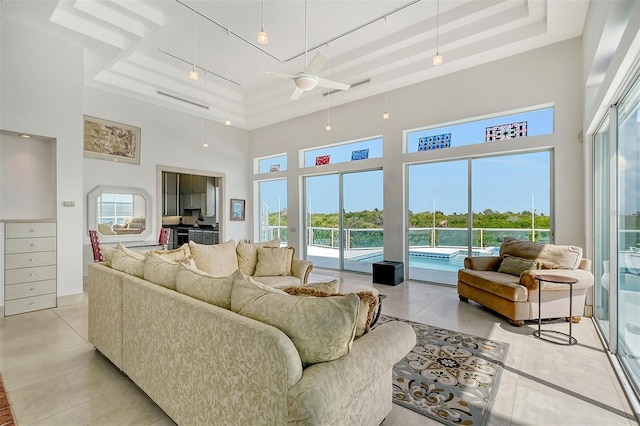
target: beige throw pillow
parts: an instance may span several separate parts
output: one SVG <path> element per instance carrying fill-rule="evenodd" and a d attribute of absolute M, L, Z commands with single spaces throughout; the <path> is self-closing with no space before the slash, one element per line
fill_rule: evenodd
<path fill-rule="evenodd" d="M 195 269 L 184 263 L 181 263 L 177 276 L 177 291 L 194 298 L 220 307 L 226 309 L 230 309 L 230 301 L 233 282 L 235 278 L 244 278 L 244 274 L 237 269 L 231 276 L 225 277 L 215 277 L 202 271 Z"/>
<path fill-rule="evenodd" d="M 254 276 L 258 277 L 263 276 L 281 276 L 290 275 L 291 269 L 291 264 L 293 256 L 293 248 L 280 247 L 276 248 L 270 247 L 262 247 L 257 249 L 258 255 L 258 259 L 255 270 Z"/>
<path fill-rule="evenodd" d="M 280 247 L 280 241 L 278 238 L 273 240 L 265 242 L 247 243 L 241 240 L 236 248 L 239 269 L 248 276 L 251 276 L 255 274 L 255 270 L 258 259 L 258 248 L 265 247 Z"/>
<path fill-rule="evenodd" d="M 147 257 L 144 266 L 144 279 L 148 281 L 176 291 L 176 280 L 177 274 L 180 268 L 180 262 L 174 262 L 152 251 Z"/>
<path fill-rule="evenodd" d="M 308 366 L 318 362 L 331 361 L 349 353 L 355 333 L 360 299 L 355 293 L 343 296 L 316 298 L 312 297 L 302 298 L 288 295 L 281 291 L 243 277 L 238 277 L 234 279 L 231 297 L 231 310 L 237 313 L 271 325 L 281 330 L 290 338 L 297 349 L 304 366 Z"/>
<path fill-rule="evenodd" d="M 181 262 L 187 257 L 191 255 L 189 244 L 185 243 L 180 247 L 176 249 L 170 250 L 155 250 L 154 252 L 165 259 L 170 260 L 176 262 Z"/>
<path fill-rule="evenodd" d="M 113 254 L 114 253 L 116 249 L 106 246 L 102 246 L 101 249 L 102 254 L 105 261 L 105 265 L 110 267 L 112 266 L 112 262 Z"/>
<path fill-rule="evenodd" d="M 360 306 L 359 306 L 355 338 L 360 337 L 369 331 L 375 315 L 376 310 L 379 304 L 378 297 L 371 292 L 366 290 L 356 293 L 360 299 Z M 300 286 L 285 288 L 283 291 L 291 295 L 306 297 L 318 297 L 341 296 L 344 294 L 337 293 L 337 286 L 335 291 L 330 292 L 322 290 L 314 285 L 308 286 Z M 319 283 L 325 285 L 333 283 Z M 339 281 L 333 280 L 337 283 Z"/>
<path fill-rule="evenodd" d="M 197 269 L 216 277 L 227 277 L 233 274 L 238 268 L 238 263 L 234 240 L 230 240 L 222 244 L 214 245 L 204 245 L 189 241 L 189 246 L 195 261 Z"/>
<path fill-rule="evenodd" d="M 138 277 L 143 279 L 144 273 L 144 268 L 146 256 L 146 253 L 133 251 L 125 247 L 119 242 L 116 249 L 113 253 L 111 264 L 112 268 Z"/>

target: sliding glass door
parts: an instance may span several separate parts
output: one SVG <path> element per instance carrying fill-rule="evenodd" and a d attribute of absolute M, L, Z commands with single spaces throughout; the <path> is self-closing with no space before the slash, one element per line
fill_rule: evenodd
<path fill-rule="evenodd" d="M 409 278 L 420 280 L 456 285 L 457 271 L 463 266 L 464 258 L 468 256 L 497 256 L 504 238 L 509 237 L 538 242 L 549 242 L 551 238 L 551 151 L 507 155 L 413 165 L 408 166 L 408 250 Z"/>
<path fill-rule="evenodd" d="M 305 220 L 306 258 L 313 262 L 315 266 L 329 268 L 371 273 L 372 262 L 383 259 L 383 205 L 382 196 L 383 190 L 382 169 L 362 172 L 342 173 L 306 177 L 304 181 L 305 195 Z"/>

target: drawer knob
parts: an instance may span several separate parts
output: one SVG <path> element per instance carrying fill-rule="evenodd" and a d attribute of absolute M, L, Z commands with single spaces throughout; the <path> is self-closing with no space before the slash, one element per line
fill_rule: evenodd
<path fill-rule="evenodd" d="M 31 248 L 32 247 L 35 246 L 35 243 L 30 243 Z"/>
<path fill-rule="evenodd" d="M 30 273 L 29 276 L 34 276 L 34 273 Z"/>
<path fill-rule="evenodd" d="M 33 262 L 34 259 L 30 258 L 29 261 L 29 262 Z"/>
<path fill-rule="evenodd" d="M 30 288 L 29 291 L 33 291 L 34 289 L 35 288 Z"/>
<path fill-rule="evenodd" d="M 34 229 L 32 228 L 31 227 L 29 231 L 31 232 L 34 232 Z"/>
<path fill-rule="evenodd" d="M 28 305 L 30 306 L 34 306 L 34 303 L 33 302 Z"/>

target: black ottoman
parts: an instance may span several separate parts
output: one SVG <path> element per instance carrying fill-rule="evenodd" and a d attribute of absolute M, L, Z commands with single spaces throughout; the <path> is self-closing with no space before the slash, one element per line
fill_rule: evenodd
<path fill-rule="evenodd" d="M 373 263 L 373 283 L 389 285 L 398 285 L 404 281 L 404 262 L 399 262 L 383 260 L 383 261 Z"/>

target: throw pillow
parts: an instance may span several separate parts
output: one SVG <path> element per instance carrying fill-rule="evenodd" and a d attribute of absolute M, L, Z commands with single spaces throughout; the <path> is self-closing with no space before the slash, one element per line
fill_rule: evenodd
<path fill-rule="evenodd" d="M 291 261 L 294 255 L 289 253 L 293 250 L 285 247 L 280 248 L 266 247 L 262 247 L 257 249 L 258 255 L 258 259 L 255 270 L 254 276 L 258 277 L 263 276 L 279 276 L 290 275 L 291 267 Z"/>
<path fill-rule="evenodd" d="M 197 269 L 216 277 L 227 277 L 233 274 L 238 268 L 238 263 L 235 246 L 235 243 L 232 239 L 222 244 L 214 245 L 204 245 L 189 241 L 189 246 L 195 261 Z"/>
<path fill-rule="evenodd" d="M 144 279 L 148 281 L 176 291 L 176 280 L 177 274 L 180 268 L 180 263 L 166 258 L 154 252 L 153 252 L 148 255 L 144 265 Z"/>
<path fill-rule="evenodd" d="M 103 257 L 105 260 L 105 265 L 110 267 L 112 266 L 112 262 L 113 254 L 115 251 L 115 249 L 111 247 L 105 246 L 101 246 L 101 250 Z"/>
<path fill-rule="evenodd" d="M 337 293 L 339 289 L 340 283 L 339 279 L 335 279 L 327 282 L 311 283 L 307 284 L 303 287 L 307 288 L 311 288 L 329 293 Z"/>
<path fill-rule="evenodd" d="M 226 309 L 230 309 L 230 301 L 233 282 L 235 278 L 245 277 L 240 270 L 236 270 L 231 276 L 225 277 L 216 277 L 182 263 L 177 274 L 177 291 L 194 298 L 220 307 Z"/>
<path fill-rule="evenodd" d="M 180 247 L 176 249 L 170 250 L 155 250 L 154 252 L 165 259 L 170 260 L 176 262 L 181 262 L 187 257 L 191 255 L 189 244 L 185 243 Z"/>
<path fill-rule="evenodd" d="M 371 291 L 361 291 L 356 293 L 360 299 L 360 306 L 359 306 L 355 338 L 360 337 L 370 331 L 370 327 L 375 315 L 375 313 L 379 303 L 378 299 Z M 303 287 L 293 287 L 285 288 L 283 291 L 291 295 L 313 297 L 343 296 L 343 294 L 335 292 L 329 292 L 310 286 L 305 286 Z"/>
<path fill-rule="evenodd" d="M 144 273 L 144 266 L 146 257 L 146 253 L 133 251 L 127 248 L 120 243 L 119 242 L 116 249 L 113 253 L 111 264 L 112 268 L 138 277 L 143 279 Z"/>
<path fill-rule="evenodd" d="M 234 279 L 231 297 L 231 310 L 239 314 L 276 327 L 286 334 L 293 342 L 305 367 L 320 362 L 331 361 L 350 353 L 356 329 L 356 322 L 360 301 L 358 296 L 354 294 L 339 296 L 318 298 L 312 297 L 303 298 L 292 296 L 266 285 L 252 281 L 244 277 Z"/>
<path fill-rule="evenodd" d="M 258 259 L 257 249 L 263 247 L 280 247 L 280 242 L 279 237 L 273 240 L 265 242 L 247 243 L 243 241 L 239 242 L 236 248 L 239 268 L 242 272 L 249 276 L 255 275 L 255 270 Z"/>
<path fill-rule="evenodd" d="M 535 270 L 540 269 L 541 265 L 538 261 L 534 260 L 521 258 L 508 255 L 504 255 L 504 257 L 499 267 L 498 272 L 506 273 L 512 275 L 519 277 L 523 271 L 530 270 Z"/>

